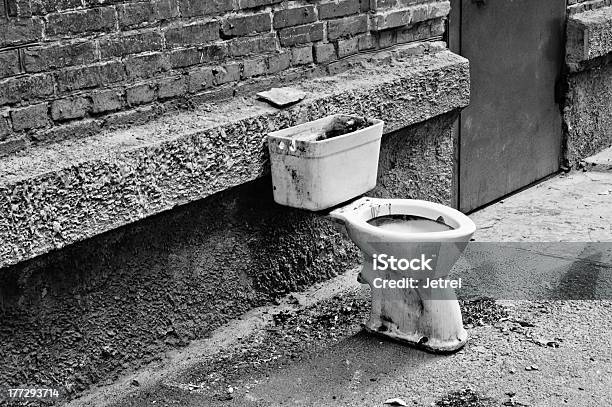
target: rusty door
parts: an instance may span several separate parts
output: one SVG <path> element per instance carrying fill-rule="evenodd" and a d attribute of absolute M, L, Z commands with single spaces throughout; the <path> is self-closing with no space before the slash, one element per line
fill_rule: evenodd
<path fill-rule="evenodd" d="M 458 196 L 460 210 L 467 212 L 496 200 L 559 170 L 562 144 L 562 124 L 556 89 L 560 78 L 564 55 L 563 46 L 566 0 L 453 0 L 449 29 L 449 42 L 452 50 L 469 59 L 471 75 L 471 104 L 461 114 L 458 126 L 459 141 Z"/>

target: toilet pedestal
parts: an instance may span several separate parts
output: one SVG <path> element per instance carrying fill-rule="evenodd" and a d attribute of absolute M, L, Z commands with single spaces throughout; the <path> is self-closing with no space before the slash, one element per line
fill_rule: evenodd
<path fill-rule="evenodd" d="M 360 272 L 360 282 L 370 284 L 372 294 L 370 318 L 364 327 L 369 331 L 435 353 L 445 353 L 457 351 L 465 345 L 468 339 L 467 333 L 463 327 L 462 317 L 457 298 L 452 288 L 375 288 L 374 279 L 381 278 L 388 281 L 393 280 L 400 281 L 407 275 L 394 271 L 373 271 L 371 261 L 365 261 Z M 370 257 L 364 254 L 365 260 Z"/>

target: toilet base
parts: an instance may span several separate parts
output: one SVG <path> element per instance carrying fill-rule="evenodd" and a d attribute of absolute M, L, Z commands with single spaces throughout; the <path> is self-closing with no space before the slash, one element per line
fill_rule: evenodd
<path fill-rule="evenodd" d="M 367 324 L 361 324 L 364 330 L 377 336 L 392 340 L 430 353 L 439 354 L 447 354 L 456 352 L 462 349 L 466 345 L 469 340 L 469 337 L 465 331 L 465 335 L 460 335 L 462 338 L 450 341 L 438 341 L 434 344 L 429 343 L 429 339 L 427 342 L 423 342 L 423 337 L 418 335 L 409 335 L 398 332 L 389 331 L 383 332 L 378 329 L 381 327 L 372 327 Z"/>
<path fill-rule="evenodd" d="M 364 324 L 364 328 L 368 331 L 409 345 L 433 353 L 449 353 L 457 351 L 463 347 L 468 342 L 468 335 L 463 326 L 463 320 L 458 300 L 452 288 L 391 288 L 382 288 L 374 284 L 374 280 L 381 276 L 390 280 L 398 280 L 403 275 L 393 272 L 373 271 L 366 261 L 358 278 L 361 282 L 370 285 L 371 293 L 371 307 L 369 320 Z"/>

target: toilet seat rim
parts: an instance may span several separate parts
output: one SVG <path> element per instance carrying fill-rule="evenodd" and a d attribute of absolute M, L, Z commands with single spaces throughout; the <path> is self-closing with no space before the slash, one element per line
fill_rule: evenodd
<path fill-rule="evenodd" d="M 468 216 L 453 208 L 433 202 L 413 199 L 388 199 L 363 197 L 349 206 L 353 207 L 341 211 L 347 227 L 352 227 L 366 233 L 392 240 L 403 241 L 408 240 L 418 242 L 455 240 L 463 238 L 467 240 L 476 231 L 476 225 Z M 371 225 L 368 221 L 376 217 L 393 214 L 400 215 L 410 215 L 428 217 L 423 215 L 422 209 L 433 212 L 447 220 L 451 220 L 458 226 L 449 231 L 406 233 L 382 229 L 378 226 Z M 379 208 L 375 213 L 372 209 L 375 207 Z M 388 209 L 385 212 L 385 205 Z"/>

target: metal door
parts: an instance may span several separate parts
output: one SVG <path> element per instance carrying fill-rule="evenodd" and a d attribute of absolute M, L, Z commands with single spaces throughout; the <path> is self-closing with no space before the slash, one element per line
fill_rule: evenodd
<path fill-rule="evenodd" d="M 556 85 L 560 78 L 564 55 L 565 0 L 454 0 L 450 19 L 449 38 L 451 49 L 469 59 L 471 74 L 471 105 L 462 112 L 458 126 L 459 140 L 459 174 L 458 193 L 460 210 L 468 211 L 491 202 L 557 171 L 560 165 L 562 142 L 561 114 L 556 96 Z"/>

